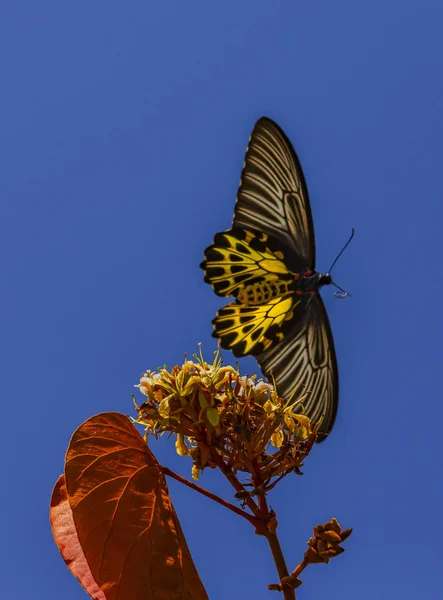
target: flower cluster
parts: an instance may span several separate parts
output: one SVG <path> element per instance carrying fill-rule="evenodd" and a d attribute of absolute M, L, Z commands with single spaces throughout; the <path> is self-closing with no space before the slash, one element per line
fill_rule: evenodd
<path fill-rule="evenodd" d="M 169 371 L 164 367 L 155 372 L 148 371 L 142 375 L 138 388 L 147 398 L 140 407 L 134 402 L 138 415 L 136 422 L 146 427 L 146 433 L 160 434 L 170 432 L 176 435 L 176 448 L 179 455 L 193 458 L 192 477 L 198 480 L 200 471 L 207 467 L 213 468 L 220 465 L 220 458 L 233 473 L 238 471 L 249 473 L 255 485 L 265 489 L 270 486 L 273 478 L 281 478 L 292 471 L 297 472 L 316 440 L 316 426 L 312 427 L 310 421 L 302 412 L 302 398 L 284 400 L 278 396 L 274 386 L 254 377 L 241 377 L 238 371 L 231 366 L 224 366 L 218 350 L 212 364 L 206 363 L 200 350 L 194 361 L 186 360 L 182 366 L 175 366 Z"/>

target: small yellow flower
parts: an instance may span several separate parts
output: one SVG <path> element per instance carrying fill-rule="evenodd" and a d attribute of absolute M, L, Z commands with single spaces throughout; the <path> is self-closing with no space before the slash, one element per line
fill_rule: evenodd
<path fill-rule="evenodd" d="M 177 436 L 175 444 L 176 450 L 178 455 L 181 456 L 187 456 L 190 454 L 190 450 L 186 444 L 184 437 L 184 435 L 179 433 Z"/>
<path fill-rule="evenodd" d="M 304 415 L 300 414 L 294 414 L 293 417 L 295 424 L 299 431 L 299 439 L 306 439 L 310 435 L 312 431 L 311 426 L 310 419 Z"/>
<path fill-rule="evenodd" d="M 271 442 L 274 447 L 279 448 L 280 448 L 283 443 L 284 439 L 284 435 L 280 428 L 277 428 L 273 433 L 271 436 Z"/>
<path fill-rule="evenodd" d="M 197 481 L 200 479 L 199 473 L 200 475 L 200 469 L 199 469 L 194 465 L 192 468 L 191 475 L 192 473 L 192 479 L 193 479 Z"/>
<path fill-rule="evenodd" d="M 167 396 L 163 399 L 161 401 L 158 406 L 158 412 L 161 417 L 165 418 L 169 417 L 170 413 L 170 401 L 173 397 L 173 394 L 169 394 L 171 395 Z"/>
<path fill-rule="evenodd" d="M 264 410 L 267 414 L 269 416 L 273 415 L 281 406 L 273 403 L 271 400 L 267 400 L 263 405 Z"/>

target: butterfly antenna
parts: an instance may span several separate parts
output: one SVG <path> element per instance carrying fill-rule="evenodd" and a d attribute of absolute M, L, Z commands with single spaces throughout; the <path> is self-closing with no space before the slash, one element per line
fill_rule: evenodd
<path fill-rule="evenodd" d="M 350 237 L 337 256 L 333 262 L 328 272 L 330 274 L 333 268 L 342 254 L 350 243 L 354 236 L 355 231 L 353 227 L 352 230 L 352 232 Z"/>

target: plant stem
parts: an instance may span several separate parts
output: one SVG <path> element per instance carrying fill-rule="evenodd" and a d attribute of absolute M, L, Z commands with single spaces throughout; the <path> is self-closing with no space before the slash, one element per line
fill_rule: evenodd
<path fill-rule="evenodd" d="M 274 560 L 276 566 L 280 581 L 289 574 L 287 567 L 280 544 L 276 533 L 268 532 L 266 535 Z M 282 583 L 281 586 L 281 590 L 283 593 L 285 600 L 296 600 L 295 591 L 294 589 Z"/>
<path fill-rule="evenodd" d="M 260 507 L 251 498 L 247 498 L 245 501 L 250 509 L 255 514 L 261 527 L 256 527 L 256 532 L 266 537 L 270 546 L 280 581 L 289 575 L 287 567 L 277 535 L 269 530 L 266 524 L 269 514 L 266 499 L 259 497 Z M 210 456 L 237 491 L 245 490 L 244 488 L 233 473 L 231 469 L 227 466 L 220 455 L 215 450 Z M 295 590 L 287 585 L 280 583 L 281 589 L 285 600 L 296 600 Z"/>
<path fill-rule="evenodd" d="M 256 528 L 259 524 L 256 518 L 252 515 L 223 499 L 203 488 L 189 481 L 185 478 L 170 470 L 169 468 L 162 466 L 161 469 L 164 475 L 167 475 L 185 485 L 207 497 L 218 503 L 246 519 Z"/>
<path fill-rule="evenodd" d="M 309 562 L 305 557 L 302 562 L 297 566 L 291 574 L 291 576 L 298 577 L 303 570 L 308 566 Z"/>
<path fill-rule="evenodd" d="M 242 492 L 246 491 L 244 487 L 233 473 L 231 468 L 227 466 L 222 457 L 215 450 L 211 450 L 211 458 L 228 480 L 237 492 Z M 259 508 L 252 498 L 253 497 L 245 497 L 244 502 L 255 516 L 257 520 L 251 521 L 255 527 L 263 528 L 264 525 L 262 516 Z"/>

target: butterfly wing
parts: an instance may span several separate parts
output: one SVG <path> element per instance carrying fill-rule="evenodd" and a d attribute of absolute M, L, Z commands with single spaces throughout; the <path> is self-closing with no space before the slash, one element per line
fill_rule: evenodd
<path fill-rule="evenodd" d="M 251 354 L 256 355 L 261 353 L 282 341 L 289 330 L 295 315 L 294 311 L 300 303 L 300 297 L 292 294 L 285 297 L 279 297 L 263 304 L 252 306 L 243 305 L 236 302 L 231 303 L 219 310 L 216 317 L 213 321 L 214 329 L 213 336 L 220 339 L 221 346 L 232 351 L 238 357 Z"/>
<path fill-rule="evenodd" d="M 312 217 L 307 189 L 300 163 L 291 143 L 278 125 L 265 116 L 257 121 L 250 138 L 247 150 L 235 207 L 233 226 L 262 231 L 293 250 L 311 270 L 315 268 L 315 243 Z"/>
<path fill-rule="evenodd" d="M 286 252 L 283 246 L 278 245 L 266 234 L 246 230 L 239 228 L 234 228 L 228 231 L 216 234 L 213 244 L 205 250 L 205 259 L 200 265 L 205 273 L 205 281 L 211 285 L 217 295 L 228 297 L 232 296 L 236 297 L 241 289 L 260 280 L 265 285 L 275 285 L 273 296 L 278 296 L 277 288 L 281 283 L 293 280 L 294 276 L 288 266 L 288 262 L 295 269 L 300 266 L 291 256 L 291 252 Z"/>
<path fill-rule="evenodd" d="M 289 270 L 288 263 L 294 268 L 301 267 L 300 263 L 282 245 L 277 243 L 265 233 L 234 228 L 226 232 L 216 234 L 213 244 L 205 250 L 205 259 L 201 265 L 205 272 L 205 281 L 210 283 L 217 295 L 237 297 L 237 302 L 231 303 L 218 311 L 216 317 L 213 321 L 214 329 L 213 336 L 220 339 L 222 347 L 229 349 L 238 357 L 248 354 L 257 355 L 282 340 L 294 316 L 293 310 L 300 302 L 300 297 L 287 289 L 294 278 L 294 273 Z M 250 289 L 256 283 L 252 305 L 243 298 L 240 292 Z"/>
<path fill-rule="evenodd" d="M 310 299 L 306 306 L 292 322 L 292 326 L 282 342 L 271 347 L 256 357 L 262 371 L 269 380 L 275 379 L 278 394 L 286 399 L 302 384 L 294 396 L 294 399 L 301 394 L 308 392 L 307 398 L 303 400 L 304 413 L 315 423 L 323 417 L 319 429 L 318 441 L 322 441 L 332 429 L 336 416 L 338 404 L 338 370 L 331 329 L 325 307 L 321 298 L 318 294 Z"/>

